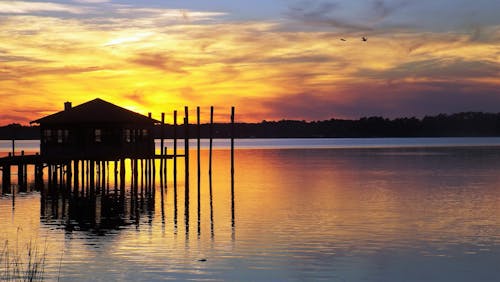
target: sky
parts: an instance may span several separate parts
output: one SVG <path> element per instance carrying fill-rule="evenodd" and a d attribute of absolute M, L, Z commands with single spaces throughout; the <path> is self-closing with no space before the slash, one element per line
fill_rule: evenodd
<path fill-rule="evenodd" d="M 236 1 L 232 0 L 134 1 L 96 0 L 52 1 L 0 1 L 0 125 L 15 123 L 27 124 L 32 120 L 62 110 L 64 102 L 69 101 L 76 105 L 98 97 L 142 114 L 152 112 L 157 119 L 163 111 L 170 123 L 173 110 L 183 111 L 183 106 L 201 107 L 203 123 L 211 105 L 215 107 L 216 121 L 229 121 L 230 106 L 236 106 L 236 120 L 242 122 L 289 119 L 300 120 L 353 119 L 366 116 L 407 117 L 471 111 L 500 112 L 500 1 L 496 0 L 348 0 L 270 0 Z"/>

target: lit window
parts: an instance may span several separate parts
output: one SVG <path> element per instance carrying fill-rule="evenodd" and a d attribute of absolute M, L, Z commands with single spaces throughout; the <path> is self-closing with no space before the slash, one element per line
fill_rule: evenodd
<path fill-rule="evenodd" d="M 148 130 L 147 129 L 143 129 L 142 131 L 142 135 L 143 137 L 147 137 L 148 135 Z"/>
<path fill-rule="evenodd" d="M 101 129 L 95 129 L 94 132 L 95 142 L 98 143 L 102 142 L 102 133 Z"/>

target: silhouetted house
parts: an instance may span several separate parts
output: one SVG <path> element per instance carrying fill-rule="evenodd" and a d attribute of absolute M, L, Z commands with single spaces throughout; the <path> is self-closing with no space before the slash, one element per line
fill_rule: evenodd
<path fill-rule="evenodd" d="M 96 99 L 74 107 L 68 101 L 64 105 L 64 111 L 59 112 L 33 121 L 30 123 L 39 123 L 41 132 L 41 144 L 40 152 L 43 157 L 48 159 L 52 158 L 57 159 L 65 158 L 76 159 L 115 160 L 121 158 L 152 158 L 154 154 L 154 138 L 152 134 L 153 126 L 157 121 L 100 99 Z"/>

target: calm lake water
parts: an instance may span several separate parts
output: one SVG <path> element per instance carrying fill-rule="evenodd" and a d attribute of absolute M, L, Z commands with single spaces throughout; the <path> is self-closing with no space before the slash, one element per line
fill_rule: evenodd
<path fill-rule="evenodd" d="M 189 198 L 185 197 L 183 159 L 179 159 L 178 186 L 176 192 L 173 186 L 172 160 L 168 162 L 167 189 L 161 189 L 158 176 L 154 193 L 141 193 L 133 197 L 128 184 L 124 199 L 110 195 L 97 195 L 92 211 L 84 210 L 89 207 L 85 202 L 33 192 L 3 195 L 0 199 L 0 241 L 22 249 L 31 241 L 46 249 L 45 276 L 47 280 L 72 281 L 146 281 L 179 280 L 230 281 L 500 281 L 498 266 L 500 256 L 500 138 L 416 138 L 412 139 L 284 139 L 236 140 L 234 199 L 231 194 L 230 169 L 230 154 L 227 140 L 217 140 L 214 152 L 212 198 L 209 191 L 207 150 L 201 150 L 201 189 L 199 214 L 198 209 L 196 150 L 191 151 Z M 39 143 L 32 141 L 17 141 L 15 150 L 36 151 Z M 10 142 L 0 141 L 0 149 L 4 155 L 10 150 Z"/>

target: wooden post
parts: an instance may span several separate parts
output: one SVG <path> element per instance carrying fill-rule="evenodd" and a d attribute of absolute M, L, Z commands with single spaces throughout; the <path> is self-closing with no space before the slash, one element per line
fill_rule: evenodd
<path fill-rule="evenodd" d="M 161 134 L 160 143 L 160 157 L 161 155 L 160 164 L 160 176 L 161 182 L 163 179 L 163 173 L 162 175 L 164 165 L 164 161 L 163 157 L 164 153 L 164 137 L 165 113 L 162 112 L 161 115 L 161 121 L 160 136 Z"/>
<path fill-rule="evenodd" d="M 71 192 L 71 185 L 73 173 L 72 172 L 72 168 L 71 161 L 68 161 L 66 164 L 66 192 L 69 193 Z"/>
<path fill-rule="evenodd" d="M 101 169 L 101 192 L 104 194 L 106 190 L 106 163 L 105 161 L 101 161 L 100 163 Z"/>
<path fill-rule="evenodd" d="M 139 159 L 135 158 L 133 160 L 133 171 L 134 187 L 136 195 L 137 195 L 138 183 L 138 160 Z"/>
<path fill-rule="evenodd" d="M 77 196 L 78 195 L 79 183 L 79 160 L 74 160 L 73 163 L 74 178 L 73 189 L 73 194 Z"/>
<path fill-rule="evenodd" d="M 151 159 L 149 159 L 151 171 L 151 175 L 149 188 L 152 189 L 154 186 L 156 179 L 156 166 L 155 159 L 154 157 Z"/>
<path fill-rule="evenodd" d="M 167 147 L 164 147 L 164 164 L 163 171 L 165 187 L 166 189 L 167 177 L 167 170 L 168 172 L 167 167 Z"/>
<path fill-rule="evenodd" d="M 174 186 L 175 190 L 177 186 L 177 112 L 175 109 L 174 114 L 174 118 L 173 137 L 173 143 L 174 141 L 173 147 L 174 145 L 173 151 L 174 149 L 173 156 L 173 162 L 174 168 L 173 167 Z"/>
<path fill-rule="evenodd" d="M 184 142 L 184 148 L 185 168 L 185 186 L 186 188 L 185 191 L 187 197 L 189 194 L 189 117 L 188 108 L 189 107 L 185 106 L 185 110 L 184 127 L 185 131 Z"/>
<path fill-rule="evenodd" d="M 24 164 L 20 163 L 18 165 L 18 186 L 20 191 L 25 191 L 24 188 L 25 188 L 24 181 Z M 21 156 L 25 155 L 24 154 L 24 151 L 21 151 Z"/>
<path fill-rule="evenodd" d="M 188 108 L 189 107 L 185 106 L 185 111 L 184 126 L 185 132 L 184 141 L 184 145 L 185 173 L 185 221 L 186 235 L 190 234 L 189 233 L 189 212 L 190 214 L 189 207 L 189 117 Z"/>
<path fill-rule="evenodd" d="M 212 179 L 212 156 L 213 138 L 213 120 L 214 108 L 212 105 L 210 108 L 210 116 L 209 135 L 209 179 L 210 183 Z"/>
<path fill-rule="evenodd" d="M 125 187 L 125 158 L 121 158 L 123 159 L 120 159 L 120 189 L 121 195 L 124 195 Z"/>
<path fill-rule="evenodd" d="M 95 162 L 94 160 L 90 160 L 90 169 L 89 173 L 90 177 L 89 182 L 90 186 L 89 184 L 91 199 L 94 194 L 95 190 L 95 178 L 94 180 L 95 174 Z"/>
<path fill-rule="evenodd" d="M 212 105 L 210 108 L 210 115 L 209 136 L 209 189 L 210 211 L 210 220 L 211 236 L 213 239 L 214 235 L 214 229 L 213 208 L 213 201 L 212 180 L 212 160 L 213 138 L 213 120 L 214 108 Z"/>
<path fill-rule="evenodd" d="M 147 175 L 147 168 L 145 168 L 144 161 L 144 159 L 141 159 L 140 163 L 141 165 L 141 174 L 140 172 L 141 178 L 141 190 L 143 189 L 144 185 L 144 179 Z M 147 166 L 147 163 L 146 164 Z"/>
<path fill-rule="evenodd" d="M 118 188 L 118 162 L 116 159 L 114 162 L 114 184 L 115 194 Z"/>
<path fill-rule="evenodd" d="M 200 121 L 200 108 L 198 105 L 197 110 L 197 217 L 197 226 L 198 236 L 200 233 L 200 229 L 201 205 L 200 201 L 201 197 L 200 195 L 201 185 L 201 176 L 200 155 L 200 140 L 201 136 Z"/>
<path fill-rule="evenodd" d="M 11 169 L 10 164 L 5 164 L 2 168 L 2 189 L 4 194 L 10 192 L 11 180 Z"/>
<path fill-rule="evenodd" d="M 235 223 L 235 219 L 234 200 L 234 134 L 235 136 L 234 129 L 234 122 L 235 116 L 234 118 L 235 113 L 233 112 L 235 112 L 234 105 L 231 109 L 231 204 L 232 210 L 231 208 L 232 222 L 232 226 L 234 230 Z"/>
<path fill-rule="evenodd" d="M 48 187 L 50 190 L 53 184 L 52 173 L 52 166 L 49 162 L 49 164 L 47 164 L 48 170 Z"/>
<path fill-rule="evenodd" d="M 88 182 L 86 182 L 86 176 L 85 172 L 87 168 L 86 165 L 87 161 L 86 160 L 82 160 L 82 162 L 81 167 L 82 165 L 81 174 L 81 180 L 82 184 L 81 187 L 82 187 L 81 191 L 81 195 L 83 198 L 86 188 L 86 187 L 88 184 Z"/>

